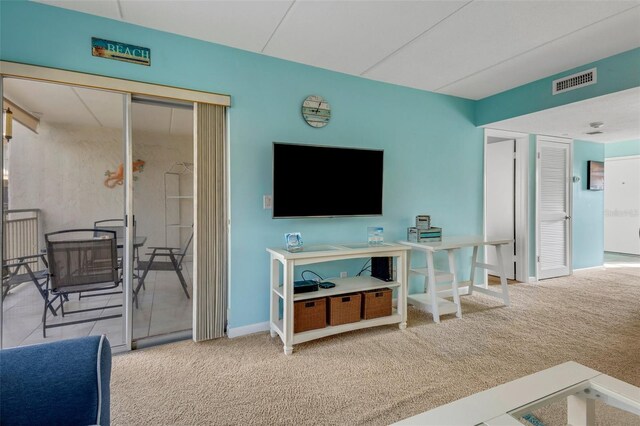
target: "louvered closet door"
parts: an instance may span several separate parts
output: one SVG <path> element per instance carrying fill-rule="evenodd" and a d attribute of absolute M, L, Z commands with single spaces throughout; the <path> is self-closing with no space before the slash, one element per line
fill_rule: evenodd
<path fill-rule="evenodd" d="M 538 195 L 537 199 L 538 213 L 537 233 L 538 239 L 538 279 L 569 275 L 571 271 L 570 262 L 570 240 L 571 231 L 570 198 L 571 146 L 570 142 L 561 142 L 538 139 L 537 150 Z"/>

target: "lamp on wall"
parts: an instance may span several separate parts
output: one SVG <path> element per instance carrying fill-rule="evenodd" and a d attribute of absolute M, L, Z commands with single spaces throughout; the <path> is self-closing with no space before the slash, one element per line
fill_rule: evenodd
<path fill-rule="evenodd" d="M 12 137 L 13 112 L 12 112 L 10 108 L 5 109 L 7 110 L 3 110 L 4 116 L 4 138 L 9 142 Z"/>

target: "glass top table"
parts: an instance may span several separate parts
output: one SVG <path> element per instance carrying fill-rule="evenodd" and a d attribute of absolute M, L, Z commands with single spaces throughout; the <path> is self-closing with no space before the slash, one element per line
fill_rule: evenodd
<path fill-rule="evenodd" d="M 595 424 L 596 402 L 598 401 L 636 416 L 640 423 L 640 388 L 614 378 L 575 362 L 570 361 L 469 396 L 400 421 L 394 425 L 481 425 L 494 426 L 515 425 L 522 426 L 520 419 L 527 418 L 535 410 L 566 399 L 567 423 L 575 426 Z"/>

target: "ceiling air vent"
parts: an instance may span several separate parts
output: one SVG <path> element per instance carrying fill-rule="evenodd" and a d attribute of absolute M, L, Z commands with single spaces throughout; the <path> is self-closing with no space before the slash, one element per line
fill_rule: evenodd
<path fill-rule="evenodd" d="M 597 82 L 597 68 L 588 70 L 562 78 L 563 79 L 554 80 L 552 84 L 552 95 L 554 95 L 586 86 L 594 84 Z"/>
<path fill-rule="evenodd" d="M 589 135 L 592 135 L 603 134 L 604 132 L 597 130 L 595 131 L 588 132 L 585 134 Z"/>

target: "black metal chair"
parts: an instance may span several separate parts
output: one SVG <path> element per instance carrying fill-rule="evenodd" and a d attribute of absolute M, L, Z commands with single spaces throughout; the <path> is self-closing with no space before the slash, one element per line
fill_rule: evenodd
<path fill-rule="evenodd" d="M 94 229 L 107 230 L 112 231 L 116 233 L 116 239 L 124 240 L 125 236 L 125 224 L 124 219 L 106 219 L 102 220 L 94 221 Z M 117 249 L 119 260 L 122 261 L 123 251 L 122 247 Z"/>
<path fill-rule="evenodd" d="M 148 261 L 139 261 L 140 268 L 144 270 L 136 288 L 134 292 L 134 297 L 136 304 L 136 308 L 138 308 L 138 300 L 137 296 L 140 288 L 144 286 L 144 281 L 149 271 L 175 271 L 187 299 L 190 299 L 187 284 L 182 273 L 182 263 L 186 255 L 193 238 L 193 232 L 192 232 L 184 248 L 168 247 L 148 247 L 153 251 L 146 254 L 150 256 Z M 163 258 L 168 260 L 156 260 L 156 258 Z"/>
<path fill-rule="evenodd" d="M 94 222 L 94 228 L 99 229 L 110 230 L 116 232 L 116 238 L 121 241 L 124 241 L 125 235 L 125 223 L 124 219 L 102 219 Z M 136 272 L 133 278 L 139 278 L 141 268 L 138 263 L 139 261 L 139 246 L 134 246 L 134 261 Z M 123 249 L 118 246 L 118 254 L 119 264 L 122 268 Z M 135 220 L 133 231 L 135 240 L 136 231 Z"/>
<path fill-rule="evenodd" d="M 122 279 L 118 264 L 116 232 L 107 230 L 93 229 L 72 229 L 45 234 L 49 272 L 49 284 L 48 293 L 54 297 L 50 300 L 46 298 L 43 315 L 43 337 L 46 337 L 46 329 L 56 327 L 116 318 L 121 317 L 122 313 L 46 325 L 47 310 L 57 297 L 61 302 L 60 308 L 62 316 L 69 314 L 93 311 L 102 311 L 106 309 L 121 307 L 123 304 L 68 311 L 64 309 L 65 297 L 72 293 L 101 292 L 116 288 L 121 285 Z"/>
<path fill-rule="evenodd" d="M 46 302 L 48 299 L 48 292 L 47 288 L 49 277 L 47 261 L 44 254 L 22 256 L 21 257 L 5 260 L 2 266 L 2 291 L 1 296 L 3 300 L 6 297 L 11 289 L 23 283 L 31 282 Z M 57 316 L 57 309 L 53 308 L 52 304 L 54 300 L 52 300 L 49 309 L 54 316 Z M 41 261 L 44 269 L 37 269 Z"/>

